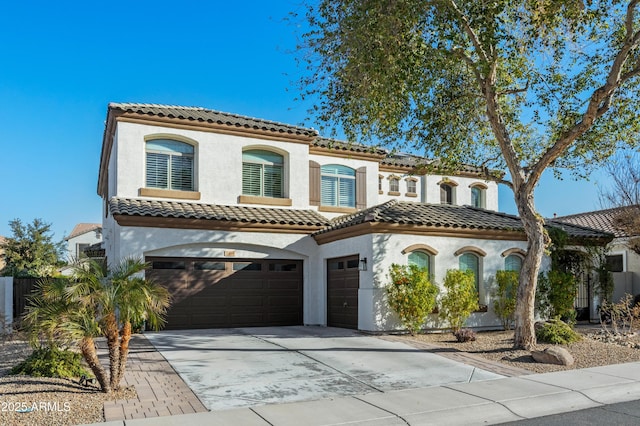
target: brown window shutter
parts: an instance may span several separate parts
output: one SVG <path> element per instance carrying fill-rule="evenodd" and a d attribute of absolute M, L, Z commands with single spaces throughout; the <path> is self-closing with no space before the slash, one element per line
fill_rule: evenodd
<path fill-rule="evenodd" d="M 361 167 L 356 170 L 356 209 L 363 209 L 367 207 L 366 192 L 366 167 Z"/>
<path fill-rule="evenodd" d="M 321 172 L 320 165 L 313 161 L 309 161 L 309 204 L 313 206 L 320 206 L 321 182 Z"/>

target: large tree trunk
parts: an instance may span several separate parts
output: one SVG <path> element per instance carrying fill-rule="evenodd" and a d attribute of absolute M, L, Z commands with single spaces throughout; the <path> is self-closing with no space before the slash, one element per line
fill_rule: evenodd
<path fill-rule="evenodd" d="M 81 340 L 79 345 L 82 355 L 96 378 L 103 392 L 110 393 L 112 389 L 108 380 L 107 375 L 98 358 L 93 338 L 89 337 L 86 337 Z"/>
<path fill-rule="evenodd" d="M 522 267 L 519 280 L 515 312 L 514 347 L 529 350 L 536 346 L 535 323 L 535 298 L 538 275 L 540 271 L 541 263 L 547 241 L 543 219 L 535 211 L 532 194 L 517 193 L 517 205 L 528 241 L 527 252 Z"/>

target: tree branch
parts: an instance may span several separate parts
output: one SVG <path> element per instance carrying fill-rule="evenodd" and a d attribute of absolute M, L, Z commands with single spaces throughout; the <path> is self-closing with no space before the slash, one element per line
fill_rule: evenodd
<path fill-rule="evenodd" d="M 459 8 L 454 0 L 449 0 L 449 3 L 454 10 L 458 15 L 462 22 L 465 31 L 471 40 L 476 50 L 483 60 L 489 63 L 490 59 L 481 44 L 477 35 L 471 26 L 466 16 L 462 12 Z"/>
<path fill-rule="evenodd" d="M 626 74 L 621 74 L 623 66 L 630 56 L 632 51 L 640 45 L 640 32 L 633 34 L 633 23 L 635 8 L 640 0 L 633 0 L 628 4 L 625 26 L 627 32 L 624 41 L 611 66 L 604 85 L 596 89 L 590 96 L 586 111 L 582 115 L 582 119 L 561 135 L 558 139 L 540 158 L 531 171 L 527 184 L 532 190 L 537 184 L 544 170 L 554 161 L 578 138 L 589 130 L 595 120 L 601 116 L 609 109 L 612 97 L 617 89 L 626 81 L 640 72 L 637 68 Z"/>

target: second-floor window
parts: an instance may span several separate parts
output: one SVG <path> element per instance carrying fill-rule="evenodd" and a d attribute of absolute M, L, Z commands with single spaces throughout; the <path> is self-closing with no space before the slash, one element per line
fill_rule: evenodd
<path fill-rule="evenodd" d="M 242 157 L 242 191 L 243 195 L 280 198 L 284 197 L 283 156 L 273 152 L 262 150 L 248 150 L 243 152 Z"/>
<path fill-rule="evenodd" d="M 400 181 L 399 178 L 395 177 L 390 177 L 389 180 L 390 184 L 389 191 L 392 192 L 398 192 L 400 191 L 399 184 Z"/>
<path fill-rule="evenodd" d="M 444 183 L 440 185 L 440 194 L 441 204 L 454 204 L 454 188 L 452 185 Z"/>
<path fill-rule="evenodd" d="M 194 147 L 186 143 L 172 140 L 160 139 L 146 141 L 146 187 L 171 190 L 194 191 Z"/>
<path fill-rule="evenodd" d="M 321 205 L 328 206 L 354 208 L 356 207 L 356 171 L 346 166 L 338 165 L 325 165 L 321 167 Z"/>

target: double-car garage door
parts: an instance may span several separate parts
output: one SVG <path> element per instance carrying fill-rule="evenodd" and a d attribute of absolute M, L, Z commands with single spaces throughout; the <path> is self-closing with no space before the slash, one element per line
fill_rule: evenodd
<path fill-rule="evenodd" d="M 147 272 L 147 276 L 168 289 L 172 296 L 172 304 L 167 316 L 166 329 L 179 329 L 235 327 L 301 325 L 303 321 L 303 287 L 302 260 L 244 259 L 230 259 L 147 257 L 152 267 Z"/>

